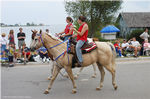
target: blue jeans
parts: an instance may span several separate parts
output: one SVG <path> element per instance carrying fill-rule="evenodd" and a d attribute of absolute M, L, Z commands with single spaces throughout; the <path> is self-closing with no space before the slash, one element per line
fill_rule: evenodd
<path fill-rule="evenodd" d="M 71 35 L 67 36 L 64 37 L 64 41 L 68 40 L 69 38 L 69 37 L 73 36 Z"/>
<path fill-rule="evenodd" d="M 122 56 L 121 52 L 122 51 L 117 49 L 119 48 L 115 48 L 117 53 L 119 53 L 120 58 Z"/>
<path fill-rule="evenodd" d="M 82 52 L 81 48 L 85 42 L 86 41 L 79 40 L 76 45 L 76 51 L 77 57 L 79 61 L 79 62 L 83 62 L 82 56 Z"/>
<path fill-rule="evenodd" d="M 2 52 L 6 51 L 6 45 L 2 44 L 1 46 L 1 50 Z"/>

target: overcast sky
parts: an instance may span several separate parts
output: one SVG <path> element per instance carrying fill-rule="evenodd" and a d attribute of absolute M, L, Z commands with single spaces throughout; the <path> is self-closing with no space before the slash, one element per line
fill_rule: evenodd
<path fill-rule="evenodd" d="M 1 0 L 0 5 L 1 3 L 1 19 L 0 19 L 2 23 L 10 24 L 14 24 L 16 23 L 21 24 L 25 24 L 28 22 L 33 22 L 37 24 L 42 23 L 50 25 L 53 24 L 66 24 L 65 21 L 66 16 L 67 18 L 67 14 L 65 11 L 64 4 L 64 0 Z M 122 5 L 122 10 L 119 12 L 150 12 L 150 0 L 124 0 L 124 2 Z"/>

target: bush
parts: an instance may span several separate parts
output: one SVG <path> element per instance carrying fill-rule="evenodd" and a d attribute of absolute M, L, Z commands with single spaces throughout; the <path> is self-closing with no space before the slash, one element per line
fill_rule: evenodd
<path fill-rule="evenodd" d="M 101 34 L 98 30 L 95 34 L 94 32 L 94 37 L 99 39 L 99 41 L 102 41 L 105 42 L 110 40 L 107 40 L 101 37 Z"/>
<path fill-rule="evenodd" d="M 130 38 L 136 37 L 136 40 L 140 42 L 141 44 L 143 41 L 144 40 L 140 38 L 140 36 L 143 32 L 145 30 L 133 30 L 130 35 L 127 35 L 127 40 L 132 39 Z"/>

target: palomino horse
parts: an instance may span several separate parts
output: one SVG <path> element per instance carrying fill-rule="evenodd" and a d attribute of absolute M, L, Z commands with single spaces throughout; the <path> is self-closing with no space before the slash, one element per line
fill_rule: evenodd
<path fill-rule="evenodd" d="M 77 93 L 76 86 L 72 72 L 72 59 L 73 55 L 71 54 L 64 54 L 67 48 L 67 44 L 65 43 L 60 43 L 62 42 L 53 37 L 49 35 L 44 33 L 40 33 L 39 35 L 36 35 L 30 46 L 31 49 L 36 49 L 42 47 L 40 46 L 44 46 L 48 49 L 48 53 L 49 51 L 53 56 L 55 61 L 55 59 L 57 59 L 55 63 L 54 61 L 54 69 L 52 78 L 49 84 L 47 89 L 46 89 L 44 93 L 47 94 L 48 94 L 50 89 L 51 89 L 52 85 L 58 74 L 62 68 L 66 68 L 65 69 L 72 82 L 73 86 L 72 93 Z M 115 90 L 117 89 L 117 86 L 115 80 L 115 58 L 116 54 L 114 46 L 110 43 L 102 42 L 95 42 L 97 46 L 97 49 L 89 53 L 82 55 L 83 57 L 83 66 L 85 67 L 90 65 L 94 63 L 97 63 L 98 68 L 101 74 L 100 84 L 99 85 L 96 89 L 96 90 L 100 90 L 103 86 L 104 76 L 105 75 L 104 66 L 112 75 L 112 84 Z M 68 61 L 68 57 L 69 55 L 69 59 Z M 63 56 L 60 56 L 61 54 Z M 59 55 L 60 57 L 58 58 Z M 56 46 L 57 45 L 59 46 Z"/>
<path fill-rule="evenodd" d="M 93 73 L 92 78 L 96 78 L 96 63 L 92 64 L 93 65 L 94 75 Z M 32 32 L 32 40 L 34 40 L 34 38 L 38 32 L 37 30 L 31 30 Z M 74 77 L 76 80 L 78 78 L 80 74 L 84 67 L 81 67 L 79 71 Z M 99 40 L 95 38 L 88 38 L 89 43 L 90 42 L 97 41 Z M 52 75 L 54 66 L 52 65 L 51 72 L 51 76 L 50 76 L 46 79 L 51 80 Z M 48 51 L 48 55 L 52 61 L 53 62 L 54 62 L 52 54 L 49 52 Z M 67 77 L 68 79 L 68 75 L 66 75 L 60 72 L 60 73 L 63 77 Z M 52 62 L 52 64 L 53 64 L 53 63 Z"/>

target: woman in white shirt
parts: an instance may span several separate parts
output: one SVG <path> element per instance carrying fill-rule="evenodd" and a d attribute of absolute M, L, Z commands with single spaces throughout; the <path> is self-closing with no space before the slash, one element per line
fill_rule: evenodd
<path fill-rule="evenodd" d="M 140 39 L 141 38 L 145 40 L 147 39 L 147 41 L 150 36 L 149 34 L 148 36 L 148 28 L 146 28 L 144 32 L 140 35 Z"/>

